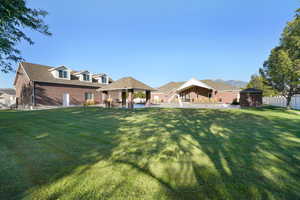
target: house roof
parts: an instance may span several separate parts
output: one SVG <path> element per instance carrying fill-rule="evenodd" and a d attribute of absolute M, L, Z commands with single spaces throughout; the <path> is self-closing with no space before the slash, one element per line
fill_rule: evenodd
<path fill-rule="evenodd" d="M 86 70 L 82 70 L 77 72 L 73 71 L 72 74 L 73 75 L 78 75 L 88 73 L 90 72 Z"/>
<path fill-rule="evenodd" d="M 174 90 L 175 90 L 185 83 L 186 82 L 170 82 L 166 84 L 157 88 L 157 93 L 169 93 L 173 91 Z"/>
<path fill-rule="evenodd" d="M 202 83 L 204 83 L 210 87 L 214 89 L 219 91 L 230 90 L 239 90 L 239 88 L 235 87 L 225 83 L 213 81 L 214 80 L 201 80 Z M 169 93 L 173 91 L 178 89 L 179 88 L 184 84 L 187 82 L 170 82 L 166 84 L 157 88 L 157 93 Z"/>
<path fill-rule="evenodd" d="M 205 83 L 216 90 L 222 91 L 227 90 L 241 90 L 238 87 L 227 84 L 228 83 L 221 82 L 210 80 L 202 80 L 200 81 Z"/>
<path fill-rule="evenodd" d="M 30 63 L 26 62 L 19 63 L 24 69 L 26 73 L 31 81 L 41 82 L 50 83 L 62 84 L 71 85 L 83 86 L 96 87 L 102 87 L 105 85 L 103 84 L 102 84 L 94 82 L 86 82 L 78 80 L 73 80 L 59 79 L 54 77 L 51 73 L 51 69 L 56 68 L 54 67 L 43 65 Z"/>
<path fill-rule="evenodd" d="M 263 91 L 255 88 L 249 88 L 245 89 L 239 92 L 242 93 L 263 93 Z"/>
<path fill-rule="evenodd" d="M 0 88 L 0 93 L 4 94 L 2 93 L 6 94 L 11 95 L 16 95 L 16 93 L 15 89 L 9 88 Z"/>
<path fill-rule="evenodd" d="M 120 90 L 128 89 L 145 90 L 149 90 L 151 91 L 156 90 L 151 87 L 131 77 L 124 77 L 110 84 L 98 89 L 98 91 L 103 91 Z"/>
<path fill-rule="evenodd" d="M 193 78 L 191 79 L 190 80 L 186 82 L 177 89 L 177 91 L 181 91 L 191 87 L 196 86 L 203 88 L 205 88 L 210 90 L 214 89 L 205 83 L 194 78 Z"/>

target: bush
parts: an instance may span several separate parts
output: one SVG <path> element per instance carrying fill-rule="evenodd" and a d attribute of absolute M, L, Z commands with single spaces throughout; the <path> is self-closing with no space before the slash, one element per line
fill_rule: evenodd
<path fill-rule="evenodd" d="M 85 100 L 87 101 L 83 104 L 84 106 L 95 105 L 95 101 L 93 100 Z"/>
<path fill-rule="evenodd" d="M 239 103 L 237 99 L 236 98 L 232 101 L 231 105 L 239 105 Z"/>

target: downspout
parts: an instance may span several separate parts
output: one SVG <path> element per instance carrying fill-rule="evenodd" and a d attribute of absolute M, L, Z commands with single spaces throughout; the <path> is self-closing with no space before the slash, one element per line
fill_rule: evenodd
<path fill-rule="evenodd" d="M 35 101 L 35 83 L 33 80 L 33 87 L 32 98 L 32 102 L 33 106 L 36 106 Z"/>

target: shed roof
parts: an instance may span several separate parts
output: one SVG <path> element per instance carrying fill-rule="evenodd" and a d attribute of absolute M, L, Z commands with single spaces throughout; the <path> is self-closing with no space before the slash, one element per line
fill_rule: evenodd
<path fill-rule="evenodd" d="M 103 91 L 120 90 L 128 89 L 145 90 L 149 90 L 151 91 L 156 90 L 151 87 L 131 77 L 124 77 L 110 84 L 98 89 L 98 91 Z"/>
<path fill-rule="evenodd" d="M 249 88 L 245 89 L 239 92 L 242 93 L 263 93 L 263 91 L 259 89 L 253 88 Z"/>

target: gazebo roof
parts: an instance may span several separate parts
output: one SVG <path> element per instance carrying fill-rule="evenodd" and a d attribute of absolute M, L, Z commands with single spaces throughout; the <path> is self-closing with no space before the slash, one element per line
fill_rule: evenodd
<path fill-rule="evenodd" d="M 210 90 L 214 89 L 205 83 L 198 80 L 194 78 L 193 78 L 191 79 L 190 80 L 186 82 L 177 89 L 177 91 L 181 91 L 192 87 L 195 86 L 205 88 Z"/>
<path fill-rule="evenodd" d="M 120 90 L 130 89 L 141 90 L 147 90 L 154 91 L 155 89 L 131 77 L 124 77 L 108 85 L 102 87 L 97 90 L 99 91 L 103 91 Z"/>

